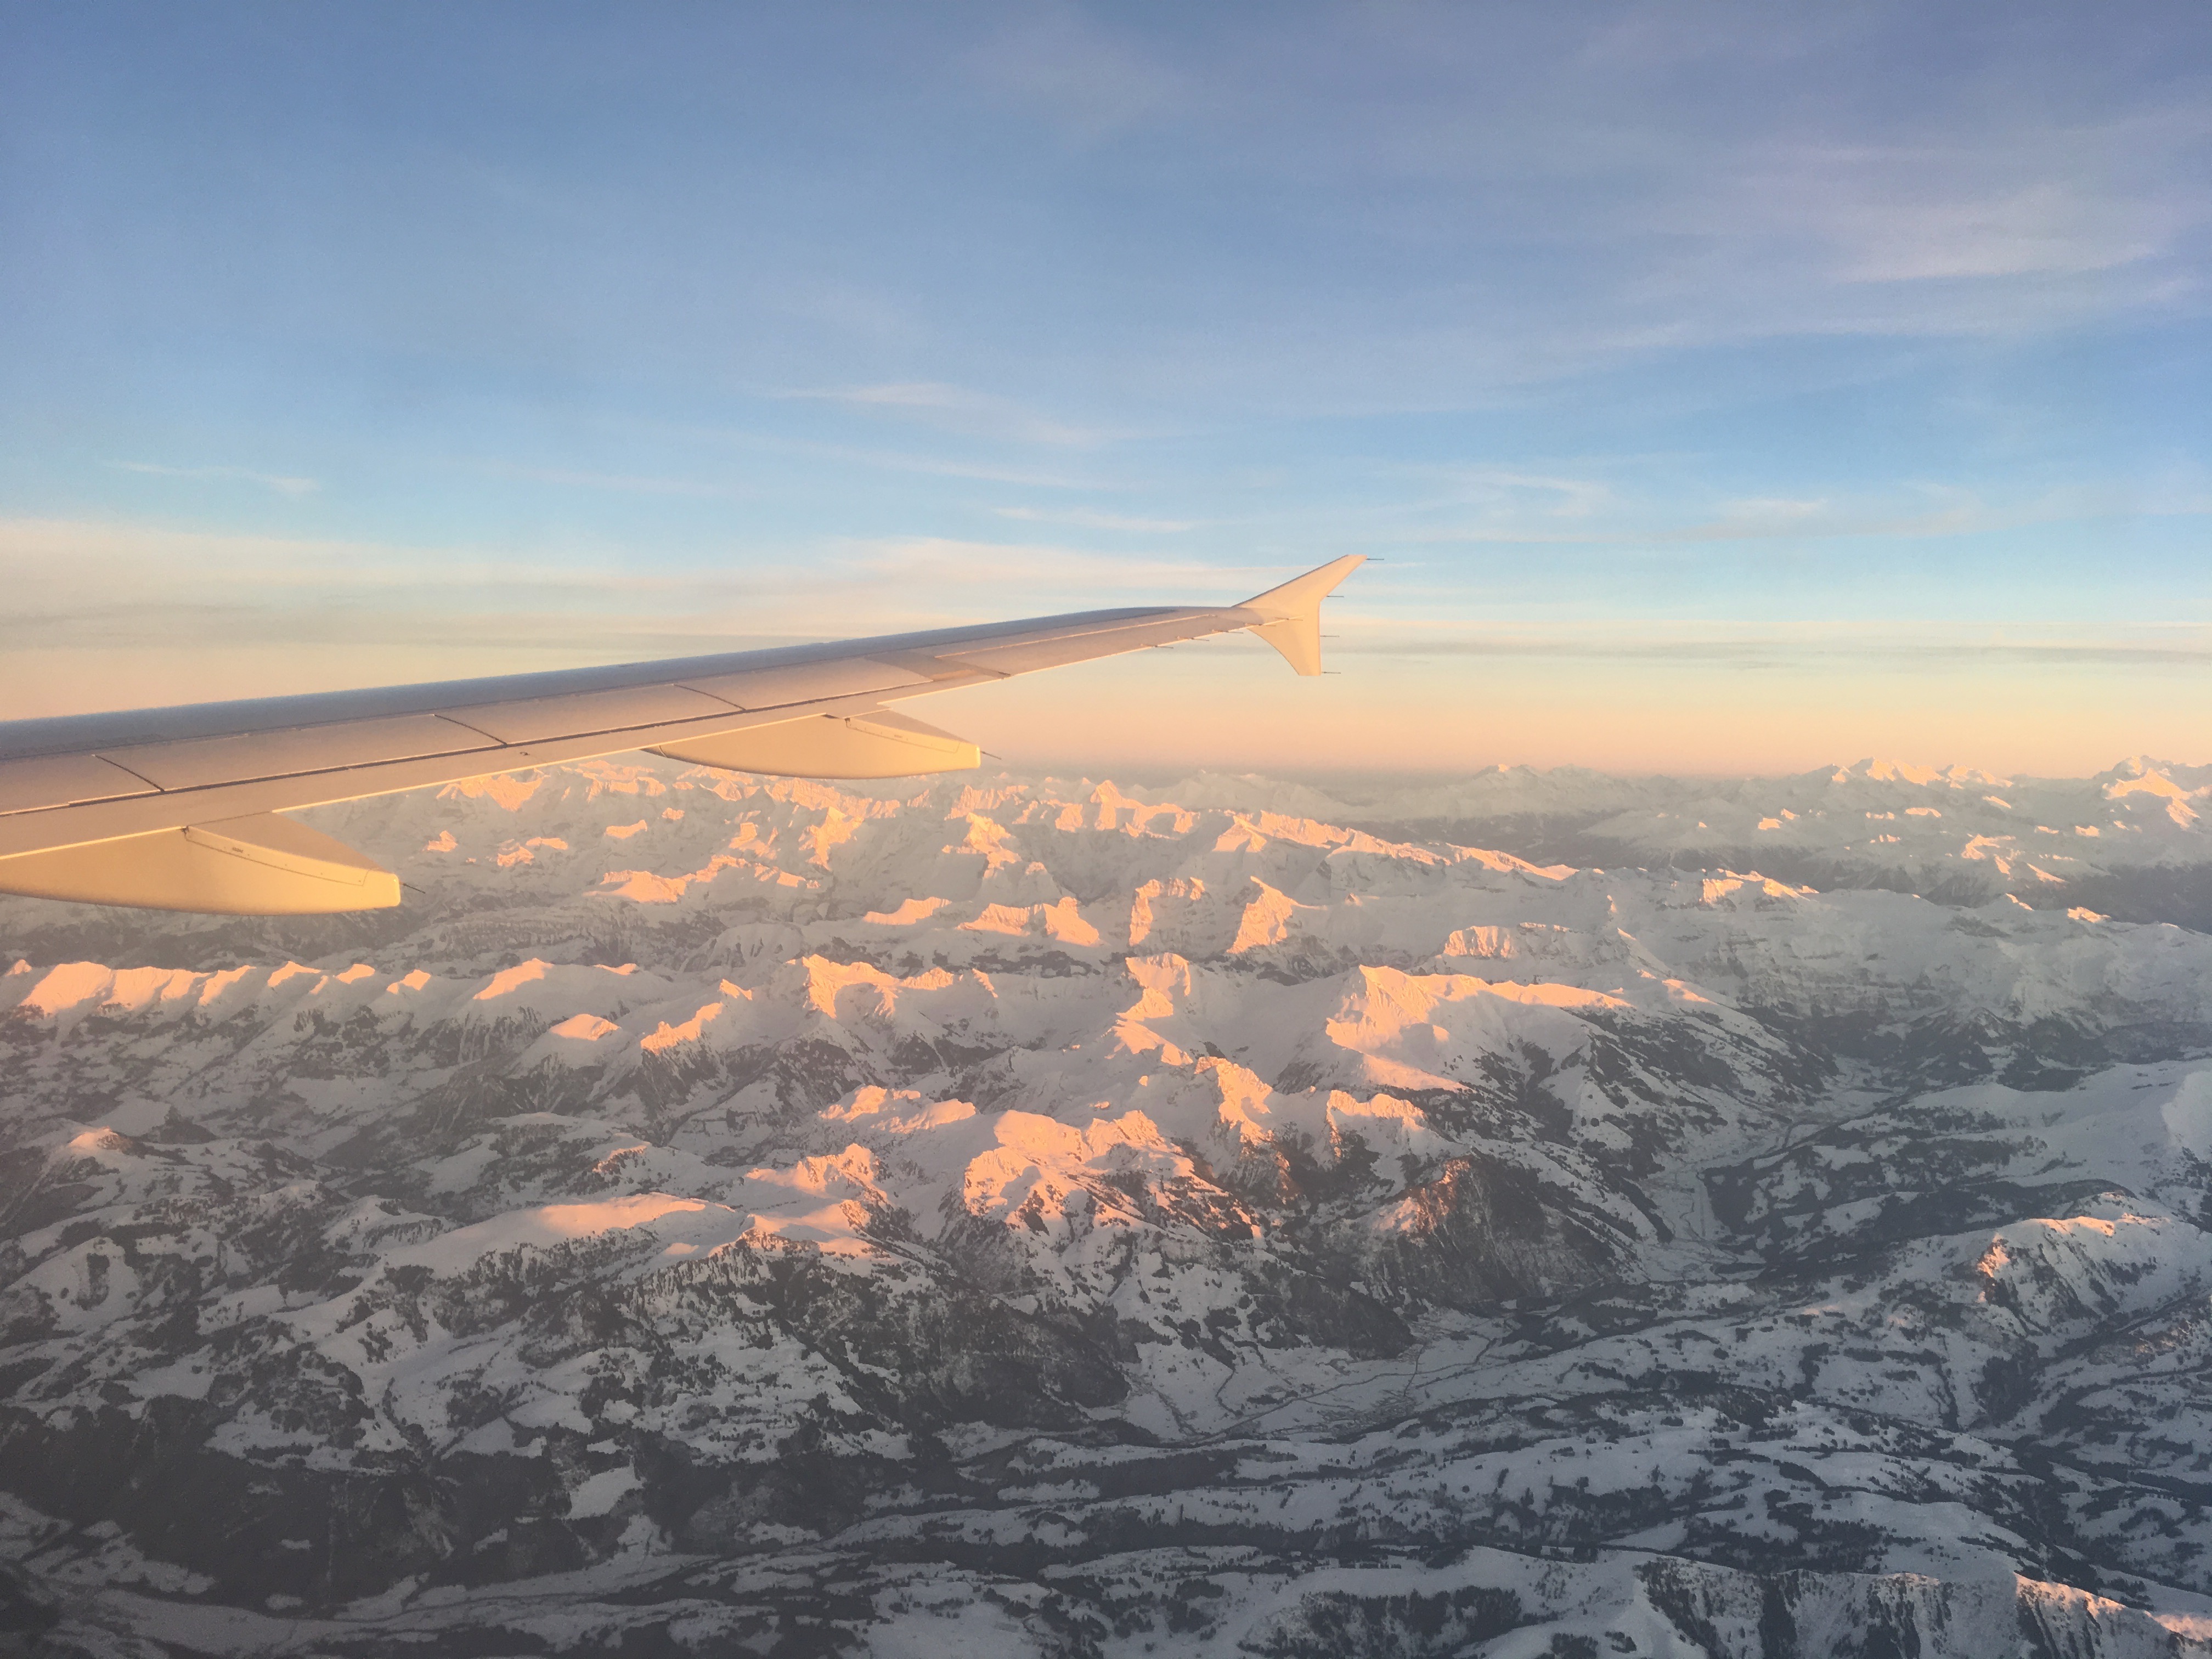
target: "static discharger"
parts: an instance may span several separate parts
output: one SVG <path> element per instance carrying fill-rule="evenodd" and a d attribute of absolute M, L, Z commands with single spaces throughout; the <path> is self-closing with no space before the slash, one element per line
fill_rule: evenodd
<path fill-rule="evenodd" d="M 976 744 L 884 708 L 884 703 L 1048 668 L 1239 630 L 1255 632 L 1304 677 L 1322 674 L 1320 603 L 1364 558 L 1354 554 L 1329 562 L 1235 606 L 1127 608 L 788 648 L 536 674 L 0 724 L 0 892 L 99 903 L 233 915 L 297 915 L 382 908 L 400 902 L 397 877 L 340 842 L 280 816 L 288 811 L 636 750 L 710 768 L 794 776 L 865 780 L 967 769 L 981 763 Z"/>

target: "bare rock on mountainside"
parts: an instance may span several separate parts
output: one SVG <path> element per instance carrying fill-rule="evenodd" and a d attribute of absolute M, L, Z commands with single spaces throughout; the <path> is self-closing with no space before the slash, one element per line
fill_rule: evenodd
<path fill-rule="evenodd" d="M 1725 787 L 1530 773 L 1345 796 L 1217 777 L 1158 791 L 1014 776 L 862 791 L 598 763 L 317 813 L 414 889 L 400 911 L 302 921 L 213 919 L 0 902 L 1 1638 L 54 1653 L 1896 1654 L 2176 1655 L 2212 1649 L 2212 936 L 2202 932 L 2209 773 L 2139 762 L 2076 784 L 1867 767 Z"/>

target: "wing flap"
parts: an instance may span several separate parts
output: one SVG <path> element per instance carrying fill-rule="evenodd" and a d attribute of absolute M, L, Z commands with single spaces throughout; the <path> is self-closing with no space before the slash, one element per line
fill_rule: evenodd
<path fill-rule="evenodd" d="M 401 893 L 396 876 L 334 838 L 274 814 L 264 814 L 0 858 L 0 892 L 113 905 L 230 915 L 322 914 L 395 906 Z"/>
<path fill-rule="evenodd" d="M 652 751 L 677 760 L 730 770 L 780 775 L 845 779 L 888 778 L 971 769 L 981 763 L 978 746 L 921 721 L 883 710 L 861 716 L 809 715 L 719 735 L 655 746 Z"/>
<path fill-rule="evenodd" d="M 61 755 L 0 762 L 0 815 L 156 793 L 155 785 L 122 768 L 93 755 Z"/>

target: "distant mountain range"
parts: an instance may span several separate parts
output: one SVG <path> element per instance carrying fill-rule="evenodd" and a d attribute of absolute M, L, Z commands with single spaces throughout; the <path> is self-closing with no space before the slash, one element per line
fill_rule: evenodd
<path fill-rule="evenodd" d="M 1727 784 L 1507 769 L 1445 783 L 1304 785 L 1208 775 L 1158 789 L 1013 775 L 854 788 L 598 763 L 324 810 L 313 821 L 396 868 L 412 890 L 400 910 L 301 921 L 218 919 L 0 901 L 0 1622 L 52 1653 L 1510 1656 L 2212 1654 L 2212 769 L 2139 760 L 2074 781 L 1864 764 Z"/>
<path fill-rule="evenodd" d="M 2212 930 L 2212 886 L 2202 873 L 2212 862 L 2212 766 L 2189 767 L 2136 757 L 2090 779 L 2005 778 L 1961 767 L 1937 769 L 1869 760 L 1785 778 L 1729 781 L 1616 778 L 1573 769 L 1502 768 L 1445 785 L 1340 787 L 1332 793 L 1306 791 L 1299 811 L 1403 838 L 1441 838 L 1510 849 L 1540 862 L 1759 871 L 1782 879 L 1826 887 L 1883 887 L 1955 902 L 1977 903 L 2010 891 L 2039 908 L 2094 907 L 2123 921 L 2174 921 Z M 1227 782 L 1222 801 L 1233 801 L 1237 781 L 1205 778 L 1172 793 L 1188 799 Z"/>

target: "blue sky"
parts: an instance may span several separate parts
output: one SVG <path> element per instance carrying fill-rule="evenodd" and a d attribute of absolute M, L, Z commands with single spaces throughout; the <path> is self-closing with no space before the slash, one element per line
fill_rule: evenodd
<path fill-rule="evenodd" d="M 1075 671 L 925 711 L 1010 757 L 1101 767 L 1581 764 L 1724 772 L 1794 769 L 1877 752 L 2027 771 L 2087 771 L 2139 750 L 2212 759 L 2212 482 L 2206 416 L 2212 15 L 2200 6 L 1034 6 L 87 5 L 0 14 L 0 700 L 12 714 L 485 672 L 1157 599 L 1233 599 L 1343 551 L 1374 555 L 1332 617 L 1338 676 L 1296 684 L 1244 641 Z"/>

